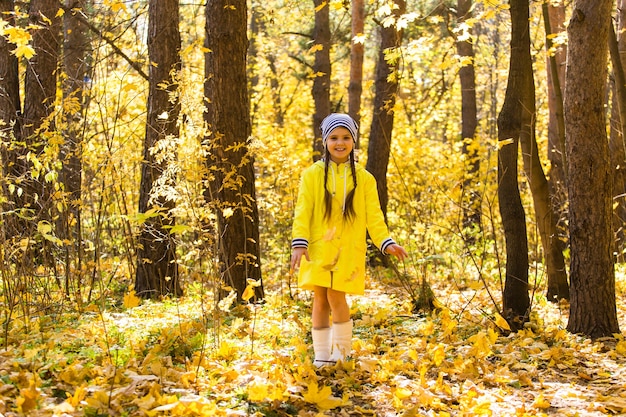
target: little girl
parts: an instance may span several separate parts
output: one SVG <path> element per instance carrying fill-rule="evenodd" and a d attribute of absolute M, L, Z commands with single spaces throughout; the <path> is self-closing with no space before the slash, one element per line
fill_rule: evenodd
<path fill-rule="evenodd" d="M 313 291 L 312 324 L 312 337 L 315 356 L 314 365 L 318 367 L 344 360 L 351 350 L 352 326 L 346 294 L 364 294 L 366 254 L 366 231 L 383 253 L 392 254 L 402 261 L 408 253 L 390 237 L 380 206 L 375 178 L 360 165 L 355 162 L 354 151 L 358 129 L 356 122 L 347 114 L 333 113 L 326 117 L 321 124 L 324 153 L 323 159 L 315 163 L 303 172 L 294 216 L 291 266 L 293 271 L 299 267 L 298 280 L 299 287 Z"/>

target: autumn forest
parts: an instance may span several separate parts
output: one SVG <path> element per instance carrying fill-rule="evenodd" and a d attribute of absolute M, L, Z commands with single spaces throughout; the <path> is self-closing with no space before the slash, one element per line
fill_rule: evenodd
<path fill-rule="evenodd" d="M 0 324 L 0 416 L 474 416 L 599 416 L 626 413 L 626 141 L 626 0 L 267 0 L 0 0 Z M 394 238 L 410 254 L 403 262 L 384 254 L 368 241 L 365 295 L 348 297 L 353 326 L 352 350 L 345 360 L 319 368 L 313 365 L 311 333 L 312 294 L 297 286 L 297 272 L 290 268 L 293 215 L 302 171 L 324 155 L 320 122 L 331 112 L 348 113 L 359 125 L 354 151 L 359 164 L 374 176 L 384 218 Z"/>

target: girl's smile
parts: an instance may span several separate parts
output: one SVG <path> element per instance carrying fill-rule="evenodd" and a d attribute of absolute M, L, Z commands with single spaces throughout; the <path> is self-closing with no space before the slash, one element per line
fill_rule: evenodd
<path fill-rule="evenodd" d="M 354 146 L 354 141 L 348 129 L 340 126 L 331 131 L 326 141 L 326 146 L 330 155 L 331 160 L 337 164 L 347 162 Z"/>

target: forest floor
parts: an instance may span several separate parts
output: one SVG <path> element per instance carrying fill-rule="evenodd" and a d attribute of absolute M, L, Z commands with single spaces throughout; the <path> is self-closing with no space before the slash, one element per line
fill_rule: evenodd
<path fill-rule="evenodd" d="M 350 299 L 354 330 L 352 357 L 344 363 L 318 370 L 311 365 L 309 301 L 306 294 L 291 294 L 289 289 L 268 290 L 264 305 L 233 306 L 224 301 L 215 309 L 212 297 L 191 288 L 185 298 L 157 303 L 139 300 L 128 292 L 115 308 L 92 306 L 83 314 L 62 313 L 14 321 L 4 334 L 5 347 L 0 352 L 0 414 L 4 416 L 187 416 L 228 415 L 290 416 L 594 416 L 626 414 L 626 342 L 622 336 L 593 341 L 566 332 L 568 305 L 547 303 L 541 295 L 534 296 L 533 314 L 527 328 L 509 336 L 498 331 L 498 317 L 486 291 L 476 284 L 460 290 L 444 283 L 433 285 L 439 308 L 430 314 L 413 314 L 411 300 L 388 280 L 382 279 L 363 296 Z M 621 327 L 626 326 L 626 280 L 618 278 L 618 311 Z"/>

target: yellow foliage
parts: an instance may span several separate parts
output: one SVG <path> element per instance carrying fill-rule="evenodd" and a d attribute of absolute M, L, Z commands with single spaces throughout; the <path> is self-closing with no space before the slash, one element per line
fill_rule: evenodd
<path fill-rule="evenodd" d="M 509 331 L 511 330 L 510 326 L 508 323 L 500 314 L 496 312 L 495 315 L 495 324 L 500 328 L 504 330 Z"/>
<path fill-rule="evenodd" d="M 32 410 L 34 410 L 37 406 L 38 400 L 40 396 L 40 392 L 37 386 L 36 381 L 36 377 L 37 376 L 33 375 L 29 383 L 29 387 L 20 390 L 20 395 L 17 397 L 16 402 L 18 409 L 21 413 L 28 414 Z"/>
<path fill-rule="evenodd" d="M 303 399 L 307 402 L 315 405 L 322 410 L 327 410 L 341 406 L 345 402 L 340 398 L 332 396 L 332 389 L 328 386 L 324 386 L 320 389 L 317 382 L 314 381 L 309 383 L 307 391 L 303 395 Z"/>
<path fill-rule="evenodd" d="M 549 400 L 545 398 L 544 394 L 540 393 L 535 399 L 533 402 L 533 407 L 541 409 L 547 409 L 551 407 L 551 404 Z"/>
<path fill-rule="evenodd" d="M 124 308 L 128 309 L 136 307 L 140 305 L 141 304 L 141 300 L 138 296 L 137 298 L 134 288 L 131 287 L 128 292 L 124 295 L 123 300 L 123 304 Z"/>

